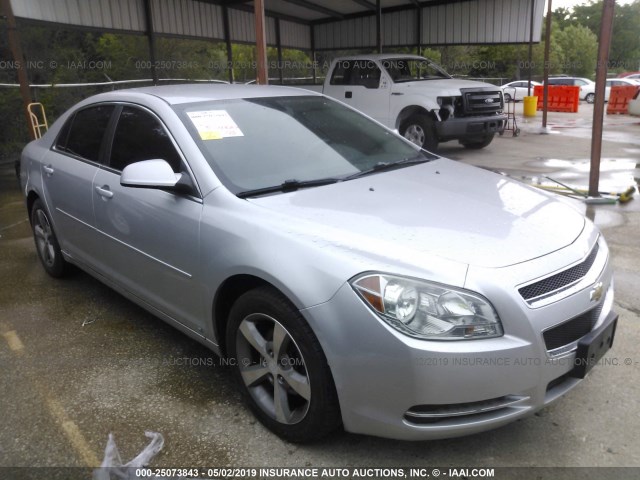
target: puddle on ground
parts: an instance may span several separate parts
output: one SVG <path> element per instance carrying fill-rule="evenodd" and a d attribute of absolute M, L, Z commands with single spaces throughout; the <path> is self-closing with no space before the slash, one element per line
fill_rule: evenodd
<path fill-rule="evenodd" d="M 544 175 L 521 178 L 522 181 L 536 185 L 542 185 L 546 187 L 561 186 L 552 180 L 558 181 L 572 188 L 579 190 L 588 190 L 589 181 L 590 159 L 583 159 L 571 160 L 539 158 L 534 161 L 526 163 L 527 167 L 534 169 L 543 169 L 553 172 Z M 632 186 L 636 186 L 640 178 L 640 165 L 635 158 L 608 158 L 601 158 L 600 170 L 599 192 L 617 194 L 625 191 Z"/>
<path fill-rule="evenodd" d="M 600 208 L 596 205 L 586 205 L 586 216 L 590 219 L 601 229 L 605 229 L 622 225 L 624 224 L 624 217 L 622 213 L 608 209 Z"/>

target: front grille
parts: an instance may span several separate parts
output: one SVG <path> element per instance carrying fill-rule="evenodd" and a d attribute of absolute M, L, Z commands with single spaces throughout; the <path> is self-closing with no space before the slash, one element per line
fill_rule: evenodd
<path fill-rule="evenodd" d="M 500 90 L 484 89 L 461 89 L 463 96 L 463 100 L 464 110 L 466 115 L 486 115 L 501 112 L 503 108 L 502 94 Z"/>
<path fill-rule="evenodd" d="M 601 302 L 598 306 L 588 311 L 583 314 L 543 332 L 543 336 L 547 350 L 551 351 L 572 343 L 578 340 L 592 330 L 601 314 L 604 302 Z"/>
<path fill-rule="evenodd" d="M 586 275 L 593 265 L 598 253 L 598 243 L 596 243 L 590 254 L 582 263 L 542 280 L 519 289 L 519 292 L 525 300 L 531 300 L 568 287 L 580 280 Z"/>

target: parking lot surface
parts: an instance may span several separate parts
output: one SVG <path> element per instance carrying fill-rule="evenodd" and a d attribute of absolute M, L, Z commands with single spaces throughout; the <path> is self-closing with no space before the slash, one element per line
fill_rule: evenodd
<path fill-rule="evenodd" d="M 533 416 L 494 431 L 457 439 L 411 443 L 339 433 L 319 443 L 304 446 L 286 443 L 263 428 L 242 403 L 232 381 L 231 370 L 212 353 L 79 270 L 62 281 L 48 277 L 38 262 L 22 197 L 10 162 L 0 165 L 0 395 L 0 467 L 98 466 L 103 457 L 108 434 L 112 432 L 125 463 L 148 445 L 145 429 L 163 434 L 166 446 L 152 461 L 153 467 L 288 467 L 323 466 L 337 467 L 430 466 L 630 466 L 640 467 L 638 436 L 640 429 L 640 300 L 637 293 L 640 283 L 640 196 L 625 205 L 580 206 L 602 229 L 611 247 L 616 274 L 616 309 L 621 316 L 613 349 L 607 354 L 608 364 L 596 368 L 580 385 L 559 402 Z M 468 151 L 455 143 L 443 144 L 440 153 L 456 160 L 505 173 L 532 184 L 547 176 L 575 186 L 587 186 L 593 106 L 582 103 L 580 114 L 550 114 L 551 134 L 540 135 L 540 116 L 524 121 L 517 106 L 520 137 L 507 133 L 482 151 Z M 640 118 L 617 116 L 606 119 L 601 190 L 622 191 L 640 177 Z"/>

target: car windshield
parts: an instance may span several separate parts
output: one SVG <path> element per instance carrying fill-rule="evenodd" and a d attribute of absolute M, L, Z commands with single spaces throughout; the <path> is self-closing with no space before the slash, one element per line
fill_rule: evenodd
<path fill-rule="evenodd" d="M 401 162 L 397 167 L 415 164 L 416 157 L 428 160 L 436 157 L 407 142 L 368 118 L 334 101 L 322 96 L 289 96 L 202 102 L 174 106 L 213 170 L 226 187 L 235 194 L 282 185 L 307 187 L 356 178 L 358 173 L 382 171 L 392 163 Z M 328 181 L 312 183 L 319 180 Z"/>
<path fill-rule="evenodd" d="M 382 61 L 382 64 L 394 82 L 398 83 L 414 81 L 440 79 L 450 79 L 450 76 L 436 64 L 425 59 L 403 58 L 397 59 L 386 59 Z"/>

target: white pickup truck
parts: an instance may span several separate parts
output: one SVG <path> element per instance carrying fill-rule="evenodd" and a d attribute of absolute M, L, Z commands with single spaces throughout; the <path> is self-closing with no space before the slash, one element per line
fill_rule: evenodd
<path fill-rule="evenodd" d="M 423 57 L 407 55 L 362 55 L 337 58 L 332 63 L 323 87 L 323 93 L 348 104 L 398 132 L 406 138 L 428 150 L 435 150 L 440 142 L 457 140 L 467 148 L 480 149 L 490 144 L 495 134 L 504 131 L 507 118 L 503 111 L 504 104 L 501 90 L 494 85 L 473 81 L 454 79 L 437 65 Z"/>

